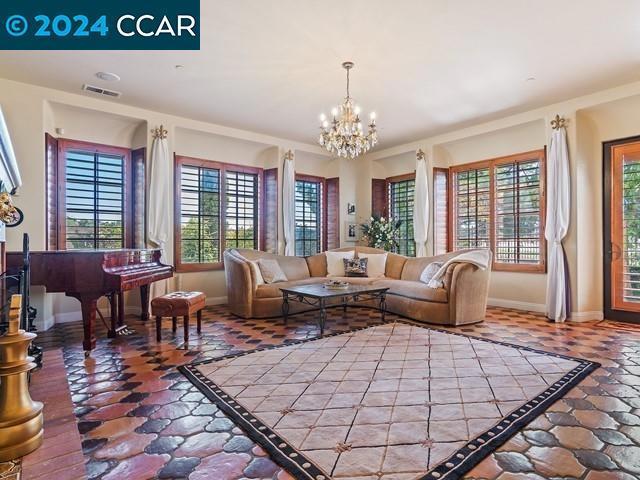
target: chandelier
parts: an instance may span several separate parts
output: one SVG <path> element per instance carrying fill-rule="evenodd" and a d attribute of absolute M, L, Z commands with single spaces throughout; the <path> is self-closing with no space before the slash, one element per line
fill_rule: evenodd
<path fill-rule="evenodd" d="M 346 71 L 346 96 L 344 102 L 338 107 L 332 108 L 332 121 L 328 120 L 324 113 L 320 117 L 321 125 L 320 130 L 319 143 L 330 152 L 335 154 L 339 157 L 347 157 L 352 159 L 366 152 L 376 144 L 378 140 L 375 121 L 376 117 L 374 111 L 370 115 L 370 120 L 367 133 L 363 132 L 363 126 L 359 116 L 360 108 L 354 104 L 349 91 L 349 72 L 354 66 L 353 62 L 348 61 L 341 64 Z"/>

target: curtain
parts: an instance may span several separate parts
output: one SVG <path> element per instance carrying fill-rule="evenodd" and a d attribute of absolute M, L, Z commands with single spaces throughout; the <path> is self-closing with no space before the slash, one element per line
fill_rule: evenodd
<path fill-rule="evenodd" d="M 282 192 L 283 204 L 283 221 L 285 248 L 285 255 L 290 256 L 295 256 L 295 166 L 293 153 L 289 150 L 284 158 L 283 193 Z"/>
<path fill-rule="evenodd" d="M 548 318 L 557 322 L 564 322 L 568 315 L 569 281 L 568 272 L 562 240 L 566 236 L 570 220 L 570 169 L 566 133 L 564 128 L 559 128 L 553 132 L 550 143 L 549 155 L 547 163 L 547 196 L 545 237 L 548 243 L 548 267 L 546 301 L 546 313 Z"/>
<path fill-rule="evenodd" d="M 156 247 L 161 249 L 162 253 L 161 261 L 166 264 L 172 264 L 172 260 L 169 256 L 166 248 L 172 233 L 172 228 L 170 214 L 172 206 L 171 179 L 173 173 L 166 135 L 161 133 L 154 138 L 151 151 L 150 164 L 150 180 L 147 224 L 148 222 L 148 240 Z M 168 280 L 162 280 L 151 284 L 150 298 L 154 298 L 169 292 L 169 285 Z"/>
<path fill-rule="evenodd" d="M 427 165 L 427 161 L 424 153 L 419 149 L 416 154 L 416 173 L 414 195 L 414 210 L 413 214 L 414 238 L 416 245 L 416 257 L 422 257 L 427 256 L 427 250 L 426 246 L 429 224 L 429 201 Z"/>

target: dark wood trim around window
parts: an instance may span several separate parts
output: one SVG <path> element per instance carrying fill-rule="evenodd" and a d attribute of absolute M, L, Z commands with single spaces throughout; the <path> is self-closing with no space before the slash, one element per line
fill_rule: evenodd
<path fill-rule="evenodd" d="M 134 239 L 134 217 L 135 209 L 134 194 L 136 186 L 132 180 L 133 176 L 132 170 L 131 149 L 123 147 L 69 139 L 56 139 L 47 133 L 45 137 L 45 142 L 47 194 L 47 249 L 52 250 L 66 250 L 66 152 L 70 150 L 79 150 L 87 152 L 117 155 L 124 157 L 123 180 L 123 203 L 122 222 L 124 230 L 123 235 L 123 248 L 132 248 Z"/>
<path fill-rule="evenodd" d="M 225 234 L 226 188 L 226 172 L 247 173 L 257 175 L 258 179 L 258 219 L 257 226 L 258 230 L 255 235 L 256 249 L 263 249 L 264 235 L 263 236 L 265 214 L 264 209 L 264 172 L 263 168 L 226 163 L 174 154 L 174 248 L 175 266 L 177 272 L 192 272 L 214 270 L 220 270 L 224 268 L 222 256 L 224 249 Z M 219 261 L 206 263 L 183 263 L 181 252 L 181 165 L 219 170 Z"/>
<path fill-rule="evenodd" d="M 493 271 L 504 271 L 542 273 L 546 272 L 546 241 L 544 235 L 546 212 L 546 148 L 530 151 L 502 157 L 459 165 L 450 167 L 449 184 L 449 248 L 456 249 L 456 227 L 457 221 L 456 204 L 456 178 L 458 173 L 481 169 L 488 169 L 489 177 L 489 245 L 494 253 Z M 535 264 L 499 262 L 495 260 L 496 256 L 496 202 L 495 169 L 501 165 L 524 162 L 533 160 L 539 160 L 539 189 L 540 193 L 539 208 L 540 221 L 539 228 L 539 263 Z"/>

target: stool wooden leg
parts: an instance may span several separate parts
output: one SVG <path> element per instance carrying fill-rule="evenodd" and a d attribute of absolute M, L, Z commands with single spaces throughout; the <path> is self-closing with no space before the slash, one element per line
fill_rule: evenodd
<path fill-rule="evenodd" d="M 185 315 L 184 318 L 184 339 L 185 343 L 188 342 L 189 332 L 189 315 Z"/>
<path fill-rule="evenodd" d="M 156 338 L 157 342 L 160 342 L 161 340 L 161 325 L 162 317 L 158 316 L 157 315 L 155 319 L 156 321 Z"/>
<path fill-rule="evenodd" d="M 201 333 L 202 317 L 202 310 L 199 310 L 197 313 L 197 333 L 199 334 Z"/>
<path fill-rule="evenodd" d="M 172 317 L 172 332 L 175 334 L 177 330 L 177 317 Z"/>

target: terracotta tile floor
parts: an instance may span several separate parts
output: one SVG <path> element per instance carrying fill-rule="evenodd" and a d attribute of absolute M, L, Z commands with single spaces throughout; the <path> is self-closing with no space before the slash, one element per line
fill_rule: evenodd
<path fill-rule="evenodd" d="M 296 315 L 285 328 L 279 320 L 245 320 L 233 318 L 223 306 L 208 308 L 204 317 L 202 337 L 192 334 L 188 350 L 183 347 L 181 334 L 172 337 L 169 320 L 165 325 L 164 340 L 160 345 L 155 342 L 152 321 L 146 325 L 134 319 L 127 320 L 138 333 L 111 341 L 100 331 L 98 345 L 91 358 L 85 359 L 81 351 L 81 323 L 62 324 L 41 335 L 40 343 L 50 349 L 62 347 L 85 457 L 88 478 L 117 479 L 179 478 L 228 480 L 245 478 L 282 480 L 292 478 L 276 465 L 174 368 L 178 365 L 196 360 L 317 335 L 312 314 Z M 471 472 L 467 478 L 494 479 L 583 478 L 589 480 L 640 478 L 640 332 L 602 328 L 594 323 L 554 325 L 537 315 L 511 310 L 492 308 L 484 323 L 457 329 L 466 333 L 599 361 L 603 366 Z M 351 309 L 345 317 L 337 310 L 329 316 L 327 331 L 341 331 L 378 323 L 379 313 L 366 309 Z"/>

